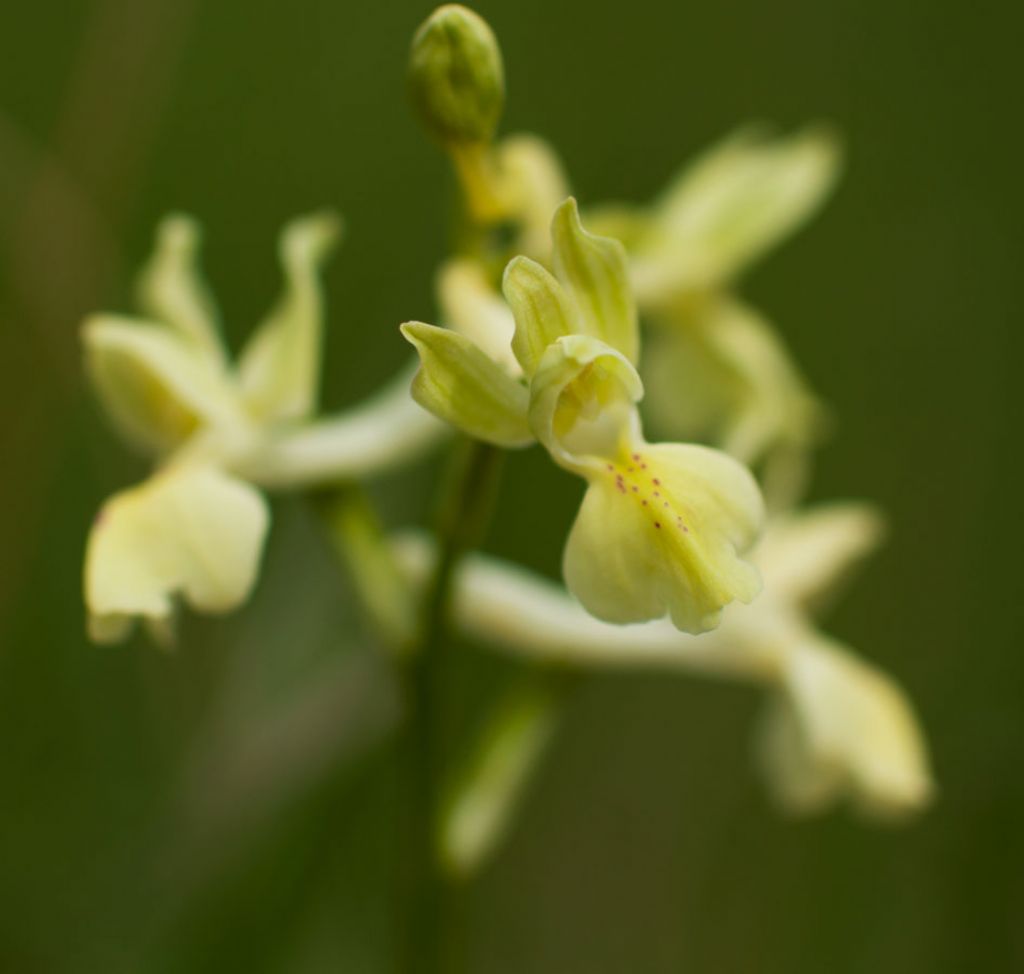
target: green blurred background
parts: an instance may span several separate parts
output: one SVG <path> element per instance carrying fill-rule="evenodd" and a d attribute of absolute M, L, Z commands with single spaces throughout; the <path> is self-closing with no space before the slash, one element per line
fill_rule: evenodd
<path fill-rule="evenodd" d="M 751 768 L 751 731 L 759 696 L 747 688 L 638 675 L 593 678 L 575 701 L 507 849 L 481 879 L 467 911 L 471 970 L 490 974 L 728 972 L 1000 972 L 1024 969 L 1024 682 L 1020 580 L 1020 364 L 1019 25 L 1007 4 L 866 0 L 705 3 L 480 2 L 503 44 L 511 89 L 505 131 L 532 129 L 558 144 L 582 202 L 648 198 L 692 152 L 746 119 L 833 120 L 848 138 L 848 174 L 822 218 L 754 273 L 744 290 L 774 317 L 840 424 L 820 458 L 814 496 L 874 498 L 892 517 L 891 541 L 830 620 L 830 629 L 903 680 L 919 709 L 934 751 L 940 801 L 919 823 L 897 830 L 868 829 L 843 812 L 799 824 L 776 816 Z M 333 408 L 362 397 L 407 358 L 396 323 L 432 315 L 431 273 L 445 251 L 451 190 L 443 161 L 421 135 L 406 105 L 403 70 L 409 36 L 430 7 L 422 2 L 124 0 L 4 3 L 0 24 L 0 972 L 385 971 L 393 937 L 389 885 L 398 793 L 387 739 L 395 705 L 387 674 L 308 504 L 282 498 L 258 591 L 247 609 L 224 620 L 186 619 L 178 653 L 164 656 L 140 640 L 112 651 L 85 643 L 78 581 L 86 526 L 102 498 L 144 473 L 108 431 L 80 377 L 77 324 L 87 310 L 126 308 L 131 270 L 147 252 L 155 220 L 172 207 L 199 214 L 207 228 L 206 262 L 236 346 L 275 294 L 274 234 L 287 216 L 329 203 L 345 213 L 348 237 L 330 272 L 326 404 Z M 509 463 L 488 548 L 553 575 L 581 487 L 532 450 Z M 435 465 L 375 488 L 390 519 L 420 521 L 429 508 Z M 458 680 L 467 701 L 484 698 L 512 665 L 468 652 Z"/>

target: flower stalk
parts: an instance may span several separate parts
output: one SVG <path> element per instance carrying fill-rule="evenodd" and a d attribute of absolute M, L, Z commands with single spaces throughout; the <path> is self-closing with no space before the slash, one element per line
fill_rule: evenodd
<path fill-rule="evenodd" d="M 404 751 L 407 764 L 408 801 L 405 916 L 402 970 L 408 974 L 438 974 L 451 969 L 446 961 L 454 946 L 445 937 L 449 890 L 438 852 L 438 842 L 441 831 L 439 784 L 443 775 L 443 673 L 451 636 L 450 607 L 452 584 L 461 556 L 480 542 L 490 517 L 503 455 L 496 447 L 477 441 L 463 441 L 455 452 L 452 473 L 442 497 L 436 532 L 439 555 L 424 593 L 419 636 L 413 647 L 404 674 L 406 713 Z"/>

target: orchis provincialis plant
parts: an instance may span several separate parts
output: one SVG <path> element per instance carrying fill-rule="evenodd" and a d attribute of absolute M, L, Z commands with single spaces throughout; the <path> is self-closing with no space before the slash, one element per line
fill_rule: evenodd
<path fill-rule="evenodd" d="M 926 808 L 934 791 L 923 735 L 905 693 L 890 677 L 817 628 L 813 619 L 880 540 L 880 517 L 866 505 L 842 502 L 772 519 L 753 556 L 764 578 L 764 591 L 752 605 L 728 609 L 718 630 L 697 637 L 680 633 L 664 620 L 624 627 L 607 625 L 588 615 L 562 588 L 521 568 L 478 554 L 465 560 L 455 581 L 454 617 L 458 627 L 482 645 L 496 647 L 542 665 L 569 670 L 654 669 L 749 682 L 766 689 L 766 701 L 755 742 L 755 754 L 770 793 L 782 809 L 793 814 L 820 812 L 844 799 L 873 820 L 900 820 Z M 451 868 L 468 873 L 493 849 L 535 761 L 539 759 L 556 723 L 557 698 L 532 691 L 497 721 L 474 760 L 474 772 L 462 781 L 439 839 Z M 434 555 L 420 535 L 403 535 L 394 542 L 399 561 L 413 584 L 422 584 Z"/>
<path fill-rule="evenodd" d="M 407 462 L 437 441 L 444 427 L 409 400 L 405 376 L 370 400 L 332 419 L 315 419 L 324 318 L 318 269 L 341 229 L 335 217 L 321 214 L 296 220 L 281 233 L 280 252 L 285 278 L 284 295 L 244 348 L 236 364 L 231 363 L 218 332 L 215 306 L 197 268 L 199 233 L 194 221 L 180 215 L 167 218 L 158 229 L 156 250 L 138 280 L 139 319 L 102 313 L 88 319 L 83 328 L 87 370 L 110 418 L 131 445 L 156 458 L 156 471 L 145 483 L 110 497 L 97 515 L 88 541 L 84 581 L 90 635 L 100 643 L 124 639 L 138 617 L 164 642 L 169 635 L 177 596 L 203 612 L 227 612 L 245 600 L 253 586 L 269 521 L 268 505 L 257 488 L 296 488 L 368 476 Z"/>
<path fill-rule="evenodd" d="M 762 514 L 760 494 L 749 472 L 726 455 L 702 446 L 648 443 L 643 437 L 637 406 L 644 390 L 635 366 L 639 353 L 637 316 L 626 273 L 626 257 L 618 241 L 593 236 L 582 228 L 573 198 L 559 206 L 552 223 L 554 275 L 528 257 L 517 257 L 506 267 L 503 289 L 515 319 L 510 358 L 493 359 L 463 334 L 418 322 L 406 323 L 401 330 L 420 352 L 421 368 L 413 384 L 413 395 L 425 408 L 477 438 L 508 448 L 540 441 L 557 464 L 587 480 L 588 490 L 566 546 L 563 565 L 567 584 L 590 613 L 611 623 L 635 622 L 669 615 L 676 627 L 696 634 L 716 626 L 723 606 L 734 600 L 750 601 L 760 588 L 756 570 L 741 557 L 758 533 Z"/>
<path fill-rule="evenodd" d="M 467 878 L 495 847 L 582 671 L 595 668 L 651 666 L 754 682 L 768 698 L 755 749 L 769 789 L 784 809 L 806 813 L 845 799 L 874 817 L 899 817 L 925 807 L 933 791 L 926 750 L 908 699 L 890 678 L 817 629 L 811 614 L 878 539 L 878 518 L 857 504 L 789 514 L 778 504 L 760 541 L 765 503 L 747 463 L 764 475 L 788 451 L 802 457 L 812 444 L 822 413 L 770 326 L 729 293 L 740 271 L 809 216 L 833 181 L 837 155 L 832 137 L 817 130 L 778 140 L 745 134 L 710 152 L 646 210 L 593 208 L 584 227 L 557 158 L 544 141 L 527 135 L 494 140 L 504 98 L 504 68 L 494 35 L 481 17 L 447 4 L 417 30 L 409 63 L 413 99 L 429 131 L 451 157 L 465 198 L 454 252 L 437 273 L 440 326 L 408 321 L 400 329 L 419 354 L 419 370 L 400 377 L 369 402 L 333 418 L 315 418 L 324 314 L 319 269 L 339 230 L 335 219 L 320 214 L 289 224 L 280 240 L 286 287 L 279 303 L 233 362 L 219 337 L 214 306 L 197 268 L 198 230 L 182 216 L 166 220 L 139 283 L 140 319 L 95 315 L 83 328 L 89 373 L 104 404 L 125 437 L 157 460 L 153 476 L 105 503 L 88 538 L 85 583 L 91 633 L 100 641 L 121 639 L 139 618 L 158 636 L 169 632 L 179 598 L 202 611 L 223 612 L 242 603 L 253 587 L 270 518 L 263 489 L 302 488 L 363 478 L 407 462 L 454 425 L 476 441 L 457 444 L 431 542 L 413 536 L 392 544 L 366 496 L 350 486 L 338 492 L 329 525 L 390 657 L 401 703 L 398 754 L 405 770 L 400 843 L 403 970 L 447 972 L 446 885 L 454 872 Z M 566 589 L 472 551 L 483 539 L 503 450 L 536 444 L 587 486 L 562 556 Z M 445 677 L 457 658 L 447 651 L 455 628 L 533 663 L 482 717 L 483 734 L 467 734 L 469 762 L 451 761 Z M 710 444 L 647 441 L 639 412 L 648 378 L 666 417 Z M 641 379 L 641 315 L 653 326 Z"/>

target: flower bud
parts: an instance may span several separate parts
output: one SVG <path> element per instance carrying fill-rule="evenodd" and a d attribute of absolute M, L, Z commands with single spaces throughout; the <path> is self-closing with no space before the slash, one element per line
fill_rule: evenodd
<path fill-rule="evenodd" d="M 409 78 L 412 99 L 429 133 L 446 146 L 488 142 L 493 135 L 503 107 L 504 81 L 501 55 L 495 36 L 485 21 L 477 14 L 458 4 L 447 4 L 437 9 L 421 26 L 414 37 L 410 53 Z"/>

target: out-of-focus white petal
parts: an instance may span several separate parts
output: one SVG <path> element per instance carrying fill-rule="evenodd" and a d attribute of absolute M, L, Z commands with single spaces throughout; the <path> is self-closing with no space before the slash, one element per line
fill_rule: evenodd
<path fill-rule="evenodd" d="M 756 560 L 766 578 L 770 578 L 773 596 L 800 608 L 816 607 L 822 598 L 835 593 L 864 559 L 876 550 L 884 535 L 884 520 L 875 506 L 862 502 L 836 502 L 773 518 L 756 553 Z"/>
<path fill-rule="evenodd" d="M 314 410 L 318 395 L 324 312 L 320 268 L 341 233 L 340 219 L 329 213 L 319 213 L 292 221 L 282 232 L 279 249 L 285 276 L 285 290 L 275 309 L 254 334 L 239 359 L 239 380 L 244 401 L 255 419 L 265 421 L 304 419 Z"/>
<path fill-rule="evenodd" d="M 748 306 L 720 295 L 661 316 L 646 364 L 645 378 L 649 386 L 649 402 L 654 425 L 672 435 L 707 438 L 746 464 L 756 464 L 777 449 L 808 449 L 815 441 L 824 425 L 824 409 L 799 373 L 776 332 L 767 321 Z"/>
<path fill-rule="evenodd" d="M 729 608 L 724 624 L 716 631 L 697 636 L 682 633 L 666 619 L 635 625 L 611 625 L 592 617 L 563 587 L 517 566 L 486 555 L 472 554 L 460 562 L 453 594 L 453 613 L 459 629 L 486 645 L 493 645 L 512 654 L 545 664 L 615 669 L 632 668 L 690 672 L 762 682 L 772 681 L 778 673 L 779 654 L 773 645 L 747 638 L 752 626 L 730 627 L 733 612 L 756 613 L 760 605 Z M 395 538 L 394 551 L 403 570 L 416 587 L 424 584 L 433 566 L 436 551 L 424 536 L 407 532 Z"/>
<path fill-rule="evenodd" d="M 266 502 L 255 489 L 210 467 L 171 466 L 137 487 L 119 493 L 106 502 L 95 520 L 87 547 L 84 583 L 90 633 L 96 641 L 113 642 L 126 636 L 134 619 L 141 618 L 165 628 L 172 615 L 176 595 L 198 610 L 213 613 L 227 612 L 245 601 L 254 584 L 269 518 Z"/>
<path fill-rule="evenodd" d="M 923 735 L 905 693 L 891 678 L 856 657 L 843 646 L 815 636 L 792 652 L 781 687 L 766 712 L 757 750 L 769 788 L 781 806 L 796 814 L 817 812 L 837 800 L 847 798 L 866 814 L 879 819 L 897 819 L 922 810 L 930 801 L 934 792 Z"/>
<path fill-rule="evenodd" d="M 198 266 L 201 233 L 196 220 L 181 214 L 172 214 L 159 223 L 154 253 L 139 275 L 137 286 L 137 298 L 140 310 L 144 316 L 167 326 L 205 352 L 214 362 L 224 363 L 224 349 L 218 333 L 216 306 Z"/>
<path fill-rule="evenodd" d="M 730 417 L 736 411 L 739 392 L 735 373 L 716 353 L 704 328 L 690 315 L 661 320 L 645 332 L 641 369 L 646 393 L 643 409 L 645 423 L 656 437 L 684 441 L 701 441 L 719 444 Z"/>
<path fill-rule="evenodd" d="M 522 370 L 512 350 L 515 322 L 510 309 L 501 296 L 490 284 L 484 271 L 478 262 L 463 258 L 455 258 L 444 262 L 438 275 L 437 284 L 439 304 L 443 320 L 448 327 L 470 339 L 490 358 L 500 365 L 513 377 L 521 376 Z"/>
<path fill-rule="evenodd" d="M 751 308 L 737 301 L 721 298 L 708 304 L 704 313 L 708 316 L 703 325 L 712 349 L 736 377 L 737 401 L 723 432 L 722 447 L 746 463 L 753 463 L 777 444 L 796 444 L 806 447 L 812 444 L 823 424 L 824 411 L 797 370 L 777 333 L 766 320 Z"/>
<path fill-rule="evenodd" d="M 197 345 L 162 327 L 149 322 L 111 315 L 96 315 L 86 320 L 83 329 L 87 371 L 108 414 L 128 441 L 145 450 L 164 453 L 178 446 L 201 427 L 233 425 L 242 419 L 228 374 Z"/>
<path fill-rule="evenodd" d="M 653 209 L 651 231 L 633 252 L 633 282 L 642 303 L 663 306 L 685 293 L 724 285 L 803 222 L 816 210 L 834 183 L 838 171 L 839 151 L 835 135 L 817 126 L 787 137 L 773 138 L 753 129 L 743 130 L 712 149 L 684 171 Z"/>
<path fill-rule="evenodd" d="M 548 143 L 539 137 L 527 134 L 519 134 L 503 138 L 496 148 L 496 160 L 503 193 L 520 226 L 520 236 L 517 242 L 517 252 L 545 262 L 550 254 L 550 228 L 552 217 L 557 207 L 569 194 L 568 182 L 559 159 Z"/>
<path fill-rule="evenodd" d="M 261 439 L 259 448 L 241 459 L 233 468 L 239 475 L 268 488 L 290 488 L 318 486 L 379 475 L 414 461 L 445 440 L 452 429 L 414 401 L 409 390 L 416 368 L 414 363 L 410 368 L 404 369 L 372 397 L 334 416 L 325 417 L 308 424 L 271 431 Z"/>

